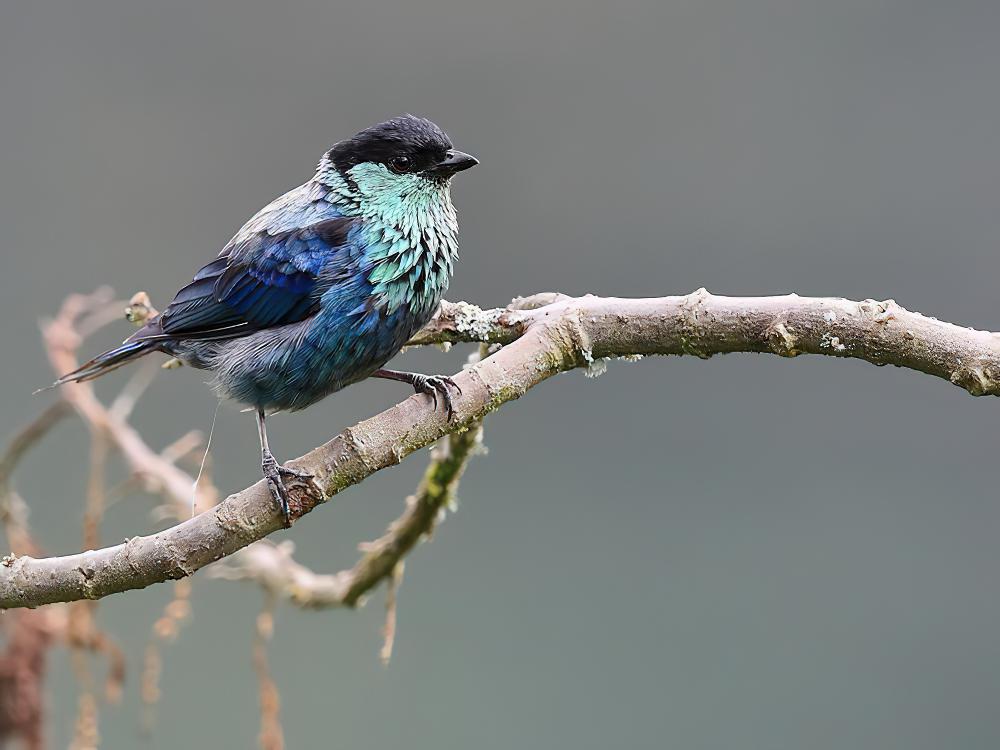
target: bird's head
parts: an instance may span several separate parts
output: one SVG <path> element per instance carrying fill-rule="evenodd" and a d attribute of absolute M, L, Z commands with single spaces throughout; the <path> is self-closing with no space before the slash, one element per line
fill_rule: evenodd
<path fill-rule="evenodd" d="M 364 198 L 381 200 L 441 192 L 447 193 L 451 178 L 457 173 L 479 163 L 474 157 L 456 149 L 447 135 L 434 123 L 426 119 L 406 114 L 369 127 L 349 139 L 337 143 L 325 156 L 321 166 L 333 169 Z"/>

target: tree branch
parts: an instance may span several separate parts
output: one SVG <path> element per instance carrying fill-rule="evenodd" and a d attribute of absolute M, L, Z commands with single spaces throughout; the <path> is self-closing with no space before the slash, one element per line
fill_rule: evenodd
<path fill-rule="evenodd" d="M 997 334 L 968 329 L 906 311 L 891 300 L 883 302 L 788 296 L 748 298 L 722 297 L 701 290 L 686 296 L 640 299 L 543 297 L 536 309 L 484 311 L 467 304 L 447 305 L 413 344 L 452 341 L 489 341 L 508 345 L 455 377 L 463 392 L 456 402 L 456 418 L 450 422 L 423 396 L 415 396 L 359 424 L 292 463 L 315 475 L 322 494 L 307 486 L 292 486 L 293 515 L 296 519 L 343 490 L 447 434 L 465 430 L 487 414 L 559 372 L 592 364 L 601 357 L 683 353 L 703 357 L 732 352 L 771 352 L 785 357 L 806 353 L 863 359 L 878 365 L 893 364 L 944 378 L 975 395 L 1000 395 L 1000 339 Z M 281 519 L 264 484 L 259 482 L 200 515 L 161 532 L 108 548 L 55 558 L 8 558 L 0 569 L 0 607 L 9 608 L 100 597 L 185 576 L 281 528 Z"/>
<path fill-rule="evenodd" d="M 391 578 L 403 559 L 422 539 L 431 535 L 445 510 L 456 502 L 457 488 L 469 459 L 481 445 L 483 423 L 479 420 L 468 430 L 450 435 L 432 448 L 431 459 L 415 494 L 407 497 L 405 512 L 391 524 L 383 536 L 374 541 L 359 545 L 363 555 L 351 569 L 330 575 L 318 574 L 292 559 L 294 545 L 289 541 L 276 545 L 262 539 L 232 557 L 233 563 L 212 567 L 211 575 L 229 580 L 254 580 L 272 594 L 286 597 L 302 608 L 358 607 L 365 595 L 383 581 Z"/>

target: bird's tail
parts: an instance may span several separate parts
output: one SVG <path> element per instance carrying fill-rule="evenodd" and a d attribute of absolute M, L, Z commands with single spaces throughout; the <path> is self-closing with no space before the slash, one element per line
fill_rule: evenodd
<path fill-rule="evenodd" d="M 147 340 L 130 340 L 116 348 L 103 353 L 82 365 L 75 370 L 62 376 L 50 386 L 40 390 L 48 390 L 72 382 L 84 382 L 92 380 L 104 375 L 128 363 L 141 357 L 157 348 L 157 342 Z"/>

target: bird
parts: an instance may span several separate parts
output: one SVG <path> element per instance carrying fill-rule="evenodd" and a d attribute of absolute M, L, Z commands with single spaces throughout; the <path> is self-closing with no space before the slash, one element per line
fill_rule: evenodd
<path fill-rule="evenodd" d="M 278 463 L 269 446 L 265 420 L 274 413 L 301 410 L 352 384 L 369 377 L 402 381 L 432 399 L 435 410 L 441 396 L 450 420 L 453 414 L 453 391 L 462 392 L 450 377 L 386 369 L 384 365 L 433 317 L 449 284 L 458 255 L 458 222 L 450 191 L 453 175 L 479 164 L 476 158 L 455 148 L 447 134 L 429 119 L 406 114 L 373 125 L 325 151 L 312 178 L 266 205 L 243 226 L 212 261 L 202 267 L 165 308 L 119 346 L 101 354 L 58 379 L 52 386 L 89 381 L 154 352 L 164 353 L 192 367 L 214 373 L 210 384 L 219 395 L 245 405 L 256 414 L 262 473 L 287 528 L 291 523 L 286 477 L 312 482 L 313 476 Z"/>

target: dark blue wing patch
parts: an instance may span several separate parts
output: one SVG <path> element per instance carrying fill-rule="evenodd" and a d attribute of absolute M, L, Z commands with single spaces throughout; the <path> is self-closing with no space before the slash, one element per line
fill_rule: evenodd
<path fill-rule="evenodd" d="M 236 337 L 266 328 L 298 322 L 312 315 L 320 305 L 316 288 L 320 270 L 346 242 L 355 219 L 338 217 L 303 228 L 274 235 L 262 232 L 247 240 L 231 244 L 218 258 L 201 269 L 190 283 L 179 291 L 159 320 L 163 339 L 204 339 Z"/>

